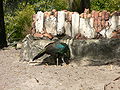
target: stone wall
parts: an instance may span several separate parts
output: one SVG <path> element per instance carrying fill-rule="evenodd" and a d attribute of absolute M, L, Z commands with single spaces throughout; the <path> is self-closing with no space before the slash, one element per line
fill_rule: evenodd
<path fill-rule="evenodd" d="M 70 12 L 66 10 L 60 11 L 53 10 L 50 12 L 42 12 L 40 11 L 36 13 L 38 14 L 33 15 L 32 31 L 32 35 L 27 35 L 23 41 L 23 47 L 21 51 L 21 60 L 24 61 L 28 61 L 28 62 L 32 61 L 33 57 L 37 55 L 41 50 L 43 50 L 46 45 L 52 42 L 56 39 L 60 40 L 60 41 L 65 43 L 69 46 L 71 54 L 71 60 L 72 60 L 78 64 L 91 65 L 99 65 L 111 63 L 118 61 L 120 61 L 120 16 L 120 12 L 116 12 L 112 13 L 112 14 L 104 10 L 105 11 L 92 11 L 90 14 L 88 9 L 86 9 L 83 13 L 79 15 L 77 12 Z M 44 60 L 50 63 L 52 62 L 51 60 L 55 61 L 47 55 L 44 55 L 44 56 L 38 59 L 39 60 L 43 62 Z"/>
<path fill-rule="evenodd" d="M 44 33 L 50 34 L 53 37 L 57 35 L 65 33 L 66 34 L 69 36 L 74 37 L 78 39 L 87 38 L 85 39 L 89 39 L 110 38 L 120 38 L 120 12 L 115 12 L 111 13 L 105 10 L 103 11 L 95 11 L 93 10 L 90 14 L 89 9 L 85 9 L 84 13 L 80 14 L 76 12 L 71 12 L 66 10 L 60 11 L 56 11 L 54 8 L 52 11 L 48 12 L 47 11 L 45 12 L 38 11 L 37 14 L 33 15 L 32 32 L 33 33 L 35 37 L 43 37 L 44 35 Z"/>
<path fill-rule="evenodd" d="M 83 65 L 101 65 L 106 64 L 113 63 L 117 61 L 120 61 L 120 39 L 95 39 L 85 40 L 69 39 L 61 39 L 60 42 L 64 42 L 64 43 L 68 44 L 68 45 L 70 49 L 71 54 L 71 58 L 72 62 L 75 62 L 76 64 Z M 46 45 L 52 42 L 54 42 L 53 40 L 39 39 L 37 39 L 31 35 L 27 35 L 23 41 L 23 47 L 21 51 L 21 60 L 24 61 L 28 61 L 28 62 L 32 61 L 33 57 L 37 55 L 37 54 L 43 50 Z M 43 62 L 46 61 L 50 63 L 54 63 L 54 60 L 50 57 L 48 56 L 50 55 L 44 55 L 44 56 L 40 58 L 39 57 L 37 61 L 39 62 Z"/>

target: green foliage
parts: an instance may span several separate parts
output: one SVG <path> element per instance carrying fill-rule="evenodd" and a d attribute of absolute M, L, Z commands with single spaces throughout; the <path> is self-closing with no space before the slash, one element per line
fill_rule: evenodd
<path fill-rule="evenodd" d="M 4 4 L 5 16 L 5 21 L 6 31 L 7 37 L 7 41 L 10 42 L 23 39 L 24 38 L 26 34 L 30 33 L 31 24 L 32 20 L 32 15 L 39 10 L 42 11 L 49 11 L 53 9 L 62 10 L 62 9 L 66 9 L 67 6 L 65 1 L 63 0 L 21 0 L 23 1 L 19 0 L 4 0 Z M 9 5 L 9 7 L 6 6 Z"/>
<path fill-rule="evenodd" d="M 67 2 L 64 0 L 43 0 L 39 2 L 35 4 L 34 4 L 36 8 L 35 9 L 36 13 L 38 11 L 49 11 L 53 9 L 59 10 L 66 9 L 67 9 Z"/>
<path fill-rule="evenodd" d="M 120 11 L 120 0 L 92 0 L 91 5 L 91 9 L 94 10 L 98 10 L 102 11 L 103 10 L 107 10 L 111 12 L 116 11 Z"/>
<path fill-rule="evenodd" d="M 42 12 L 47 11 L 54 9 L 53 8 L 53 0 L 43 0 L 34 4 L 36 13 L 38 11 L 44 11 Z"/>
<path fill-rule="evenodd" d="M 20 40 L 24 38 L 26 34 L 30 33 L 31 24 L 32 20 L 32 15 L 39 10 L 42 11 L 49 11 L 53 9 L 54 9 L 58 10 L 69 9 L 68 1 L 70 0 L 4 0 L 4 8 L 5 18 L 6 32 L 8 41 Z M 107 10 L 111 12 L 116 10 L 120 11 L 120 0 L 91 0 L 91 10 Z"/>
<path fill-rule="evenodd" d="M 69 8 L 68 5 L 67 1 L 65 0 L 54 0 L 53 7 L 54 8 L 57 10 L 64 10 Z"/>
<path fill-rule="evenodd" d="M 32 20 L 32 16 L 34 13 L 34 7 L 31 5 L 27 5 L 25 8 L 20 11 L 21 10 L 17 10 L 15 13 L 15 16 L 13 16 L 10 14 L 6 15 L 5 18 L 6 29 L 7 37 L 8 41 L 20 40 L 20 39 L 24 38 L 24 37 L 27 33 L 27 32 L 31 31 L 30 30 Z"/>

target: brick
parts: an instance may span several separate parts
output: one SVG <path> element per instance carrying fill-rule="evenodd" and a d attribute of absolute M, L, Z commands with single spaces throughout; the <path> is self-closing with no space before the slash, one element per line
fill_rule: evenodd
<path fill-rule="evenodd" d="M 98 25 L 98 20 L 96 19 L 94 19 L 94 25 Z"/>
<path fill-rule="evenodd" d="M 58 12 L 55 12 L 55 17 L 59 16 L 58 15 Z"/>
<path fill-rule="evenodd" d="M 36 20 L 37 15 L 35 13 L 32 17 L 33 21 L 37 21 Z"/>
<path fill-rule="evenodd" d="M 120 11 L 115 11 L 109 15 L 111 16 L 115 15 L 116 16 L 120 16 Z"/>
<path fill-rule="evenodd" d="M 68 19 L 71 23 L 72 19 L 72 16 L 73 12 L 69 12 L 69 17 Z"/>
<path fill-rule="evenodd" d="M 95 27 L 95 31 L 98 32 L 99 32 L 98 27 Z"/>
<path fill-rule="evenodd" d="M 100 24 L 97 29 L 97 32 L 100 32 L 102 30 L 102 26 Z"/>
<path fill-rule="evenodd" d="M 97 19 L 99 16 L 99 11 L 96 11 L 95 14 L 94 18 Z"/>
<path fill-rule="evenodd" d="M 101 18 L 98 18 L 97 23 L 99 25 L 101 25 Z"/>
<path fill-rule="evenodd" d="M 105 27 L 109 26 L 109 22 L 107 21 L 105 21 Z"/>
<path fill-rule="evenodd" d="M 108 13 L 105 13 L 105 20 L 108 21 L 110 16 L 110 13 L 106 12 Z"/>
<path fill-rule="evenodd" d="M 83 14 L 84 18 L 87 18 L 87 14 L 85 13 Z"/>
<path fill-rule="evenodd" d="M 61 11 L 67 12 L 67 10 L 63 10 Z"/>
<path fill-rule="evenodd" d="M 35 33 L 34 36 L 35 37 L 41 37 L 42 39 L 43 35 L 39 33 Z"/>
<path fill-rule="evenodd" d="M 51 39 L 54 37 L 50 34 L 46 33 L 45 33 L 42 35 Z"/>
<path fill-rule="evenodd" d="M 89 14 L 90 10 L 85 8 L 84 13 Z"/>
<path fill-rule="evenodd" d="M 102 11 L 102 20 L 105 20 L 105 16 L 106 12 L 104 11 Z"/>
<path fill-rule="evenodd" d="M 87 18 L 91 18 L 93 16 L 91 14 L 87 14 Z"/>
<path fill-rule="evenodd" d="M 35 22 L 36 24 L 35 20 L 33 23 L 32 21 L 32 28 L 35 28 Z"/>
<path fill-rule="evenodd" d="M 47 15 L 50 16 L 51 15 L 51 11 L 50 13 L 49 11 Z"/>
<path fill-rule="evenodd" d="M 46 18 L 48 13 L 49 12 L 44 12 L 44 18 Z"/>
<path fill-rule="evenodd" d="M 105 27 L 105 20 L 102 20 L 101 23 L 102 27 Z"/>
<path fill-rule="evenodd" d="M 84 13 L 80 14 L 80 17 L 83 18 L 84 18 Z"/>
<path fill-rule="evenodd" d="M 55 9 L 53 9 L 52 12 L 57 12 L 57 10 Z"/>
<path fill-rule="evenodd" d="M 34 35 L 36 33 L 35 28 L 32 28 L 31 31 L 32 35 Z"/>
<path fill-rule="evenodd" d="M 120 38 L 120 34 L 119 34 L 116 32 L 112 32 L 111 37 L 112 38 Z"/>
<path fill-rule="evenodd" d="M 102 12 L 100 12 L 99 15 L 99 17 L 102 17 Z"/>
<path fill-rule="evenodd" d="M 92 18 L 94 18 L 95 14 L 96 11 L 94 9 L 91 14 L 92 14 Z"/>

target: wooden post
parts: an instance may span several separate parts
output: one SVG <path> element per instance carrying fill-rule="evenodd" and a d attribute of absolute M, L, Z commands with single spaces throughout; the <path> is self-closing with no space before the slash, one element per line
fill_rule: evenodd
<path fill-rule="evenodd" d="M 78 13 L 76 11 L 73 15 L 72 13 L 72 37 L 74 37 L 78 32 L 79 34 L 79 21 L 80 17 Z"/>
<path fill-rule="evenodd" d="M 58 19 L 57 30 L 57 34 L 62 34 L 66 31 L 64 30 L 65 28 L 64 29 L 65 19 L 65 12 L 63 11 L 58 11 Z"/>
<path fill-rule="evenodd" d="M 36 26 L 36 32 L 43 33 L 44 33 L 43 29 L 44 19 L 44 13 L 40 11 L 38 11 L 37 14 L 37 18 L 35 26 Z"/>

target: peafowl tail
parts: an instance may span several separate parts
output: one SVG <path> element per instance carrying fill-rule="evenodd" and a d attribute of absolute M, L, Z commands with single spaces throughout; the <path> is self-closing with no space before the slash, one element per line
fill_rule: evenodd
<path fill-rule="evenodd" d="M 46 50 L 47 49 L 44 49 L 34 57 L 33 60 L 34 62 L 34 60 L 39 58 L 45 54 Z"/>

